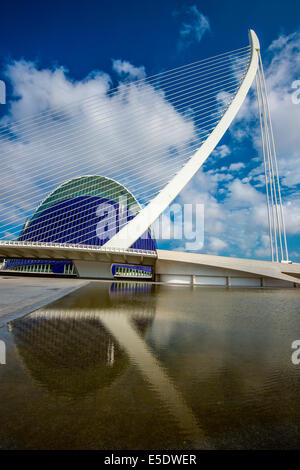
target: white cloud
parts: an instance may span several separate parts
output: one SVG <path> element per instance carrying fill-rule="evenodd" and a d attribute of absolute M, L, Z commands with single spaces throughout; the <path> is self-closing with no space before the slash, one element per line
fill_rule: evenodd
<path fill-rule="evenodd" d="M 216 237 L 210 237 L 209 246 L 210 251 L 211 249 L 212 254 L 217 254 L 225 248 L 227 247 L 227 243 L 223 240 L 220 239 Z"/>
<path fill-rule="evenodd" d="M 228 185 L 228 192 L 229 196 L 227 201 L 231 207 L 247 207 L 257 205 L 264 201 L 264 197 L 262 193 L 258 192 L 253 186 L 248 183 L 242 183 L 239 179 L 235 179 L 233 182 Z"/>
<path fill-rule="evenodd" d="M 229 166 L 229 171 L 237 171 L 237 172 L 244 168 L 245 168 L 245 164 L 242 162 L 237 162 L 239 163 L 234 163 Z"/>
<path fill-rule="evenodd" d="M 124 77 L 132 79 L 136 78 L 137 79 L 141 79 L 145 78 L 146 75 L 144 66 L 135 67 L 129 62 L 125 60 L 121 60 L 117 59 L 119 60 L 113 60 L 112 63 L 112 67 L 115 72 L 122 77 Z"/>
<path fill-rule="evenodd" d="M 214 151 L 213 151 L 211 156 L 217 158 L 224 158 L 228 156 L 231 152 L 228 146 L 224 144 L 220 145 L 218 145 Z"/>
<path fill-rule="evenodd" d="M 294 235 L 296 234 L 300 234 L 300 199 L 299 194 L 291 198 L 285 203 L 284 208 L 287 231 L 287 232 Z"/>
<path fill-rule="evenodd" d="M 5 75 L 11 85 L 14 99 L 9 102 L 9 114 L 3 119 L 1 124 L 8 123 L 22 119 L 27 116 L 41 112 L 49 108 L 61 106 L 87 98 L 96 94 L 101 96 L 108 91 L 110 84 L 110 76 L 100 71 L 95 71 L 82 81 L 74 81 L 68 78 L 66 69 L 61 67 L 50 69 L 39 69 L 37 64 L 30 61 L 20 60 L 8 64 Z"/>
<path fill-rule="evenodd" d="M 199 10 L 195 4 L 191 6 L 187 7 L 179 12 L 174 12 L 174 16 L 179 16 L 184 18 L 181 24 L 179 33 L 180 37 L 179 48 L 189 47 L 192 43 L 199 43 L 206 32 L 210 30 L 210 23 L 208 18 L 201 12 Z"/>

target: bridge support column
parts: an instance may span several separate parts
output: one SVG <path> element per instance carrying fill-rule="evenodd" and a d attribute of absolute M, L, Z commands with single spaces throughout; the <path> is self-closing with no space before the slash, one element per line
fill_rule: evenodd
<path fill-rule="evenodd" d="M 73 262 L 76 270 L 78 274 L 78 277 L 87 278 L 110 279 L 114 279 L 112 273 L 111 269 L 112 263 L 108 263 L 96 261 L 73 260 Z"/>

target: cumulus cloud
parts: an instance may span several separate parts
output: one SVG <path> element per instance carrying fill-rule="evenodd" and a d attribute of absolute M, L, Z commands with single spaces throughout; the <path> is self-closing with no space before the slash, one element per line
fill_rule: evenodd
<path fill-rule="evenodd" d="M 237 162 L 239 163 L 234 163 L 229 166 L 229 171 L 237 171 L 237 172 L 244 168 L 245 168 L 245 164 L 242 162 Z"/>
<path fill-rule="evenodd" d="M 145 67 L 143 66 L 136 67 L 129 62 L 125 60 L 121 60 L 117 59 L 119 60 L 113 60 L 112 63 L 112 67 L 115 72 L 119 75 L 124 78 L 125 77 L 131 79 L 142 79 L 146 77 Z"/>
<path fill-rule="evenodd" d="M 192 5 L 184 8 L 180 12 L 176 11 L 172 14 L 181 19 L 181 23 L 179 33 L 180 37 L 179 46 L 181 48 L 189 47 L 192 43 L 199 43 L 206 32 L 210 30 L 210 23 L 208 18 L 200 11 L 196 5 Z"/>
<path fill-rule="evenodd" d="M 253 186 L 248 183 L 242 183 L 239 179 L 235 179 L 233 182 L 228 185 L 228 199 L 227 201 L 231 207 L 248 207 L 254 205 L 254 206 L 259 204 L 265 199 L 262 193 L 256 190 Z"/>
<path fill-rule="evenodd" d="M 205 222 L 204 246 L 201 252 L 228 256 L 251 257 L 259 256 L 256 250 L 261 247 L 268 230 L 267 212 L 264 195 L 249 184 L 244 184 L 237 178 L 232 181 L 219 181 L 212 172 L 201 169 L 194 179 L 192 184 L 185 188 L 177 200 L 183 205 L 189 202 L 204 204 Z M 270 247 L 267 246 L 261 257 L 266 259 Z M 174 248 L 178 249 L 175 243 Z"/>
<path fill-rule="evenodd" d="M 222 145 L 218 145 L 214 151 L 213 151 L 211 156 L 216 158 L 216 159 L 220 158 L 224 158 L 228 156 L 231 152 L 229 147 L 227 145 L 223 144 Z"/>
<path fill-rule="evenodd" d="M 209 249 L 212 255 L 213 254 L 217 254 L 225 248 L 227 247 L 227 243 L 223 240 L 216 237 L 212 236 L 209 241 Z"/>
<path fill-rule="evenodd" d="M 10 123 L 53 107 L 60 107 L 73 102 L 84 99 L 96 94 L 101 95 L 105 94 L 109 89 L 111 82 L 109 75 L 100 71 L 95 71 L 89 75 L 83 81 L 75 81 L 67 77 L 67 70 L 63 67 L 59 67 L 51 69 L 39 69 L 37 63 L 30 61 L 21 60 L 9 63 L 6 68 L 5 75 L 7 80 L 11 85 L 13 98 L 9 103 L 9 114 L 2 119 L 1 125 Z"/>

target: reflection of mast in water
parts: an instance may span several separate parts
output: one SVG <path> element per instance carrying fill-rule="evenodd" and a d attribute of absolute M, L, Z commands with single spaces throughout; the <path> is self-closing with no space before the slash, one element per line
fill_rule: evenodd
<path fill-rule="evenodd" d="M 107 350 L 107 365 L 109 366 L 113 366 L 114 362 L 114 353 L 115 349 L 114 342 L 109 342 L 109 344 Z"/>
<path fill-rule="evenodd" d="M 124 349 L 133 363 L 137 366 L 152 388 L 159 396 L 162 401 L 166 404 L 168 409 L 181 427 L 189 437 L 197 440 L 200 444 L 199 440 L 201 439 L 201 446 L 203 446 L 204 435 L 197 422 L 191 410 L 185 402 L 181 394 L 168 376 L 166 370 L 161 366 L 151 350 L 136 330 L 130 316 L 116 313 L 102 311 L 100 315 L 102 323 Z"/>
<path fill-rule="evenodd" d="M 185 434 L 198 443 L 203 448 L 206 442 L 204 436 L 190 408 L 146 343 L 143 338 L 147 329 L 151 326 L 156 310 L 155 296 L 150 296 L 151 288 L 141 289 L 141 285 L 131 283 L 128 291 L 123 283 L 115 283 L 109 292 L 97 284 L 92 284 L 81 289 L 70 295 L 13 323 L 13 331 L 18 349 L 32 375 L 49 389 L 58 393 L 64 391 L 68 377 L 76 369 L 76 380 L 70 380 L 67 392 L 78 395 L 78 387 L 83 394 L 110 384 L 124 369 L 128 364 L 127 356 L 140 371 L 151 387 L 158 395 Z M 62 368 L 64 375 L 57 373 L 58 380 L 53 380 L 52 374 L 58 369 Z M 82 387 L 81 382 L 88 383 L 91 376 L 93 380 L 89 387 Z M 135 291 L 133 286 L 137 286 L 136 294 L 132 295 Z M 86 378 L 86 371 L 91 371 Z"/>

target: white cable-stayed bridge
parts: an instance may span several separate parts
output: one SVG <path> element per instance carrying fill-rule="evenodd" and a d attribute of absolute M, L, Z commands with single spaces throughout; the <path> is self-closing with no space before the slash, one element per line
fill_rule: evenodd
<path fill-rule="evenodd" d="M 187 284 L 240 285 L 258 286 L 271 285 L 298 285 L 300 275 L 300 266 L 289 262 L 288 250 L 275 143 L 258 38 L 251 29 L 249 46 L 244 47 L 146 78 L 118 85 L 94 96 L 31 116 L 13 123 L 9 122 L 0 128 L 0 141 L 2 185 L 0 201 L 0 256 L 6 259 L 6 269 L 14 269 L 18 266 L 38 266 L 40 262 L 50 260 L 53 266 L 62 261 L 72 263 L 79 277 L 113 278 L 112 264 L 151 266 L 155 280 Z M 188 253 L 168 252 L 157 250 L 151 226 L 179 194 L 209 157 L 238 113 L 253 82 L 256 87 L 264 164 L 271 261 L 246 260 Z"/>

